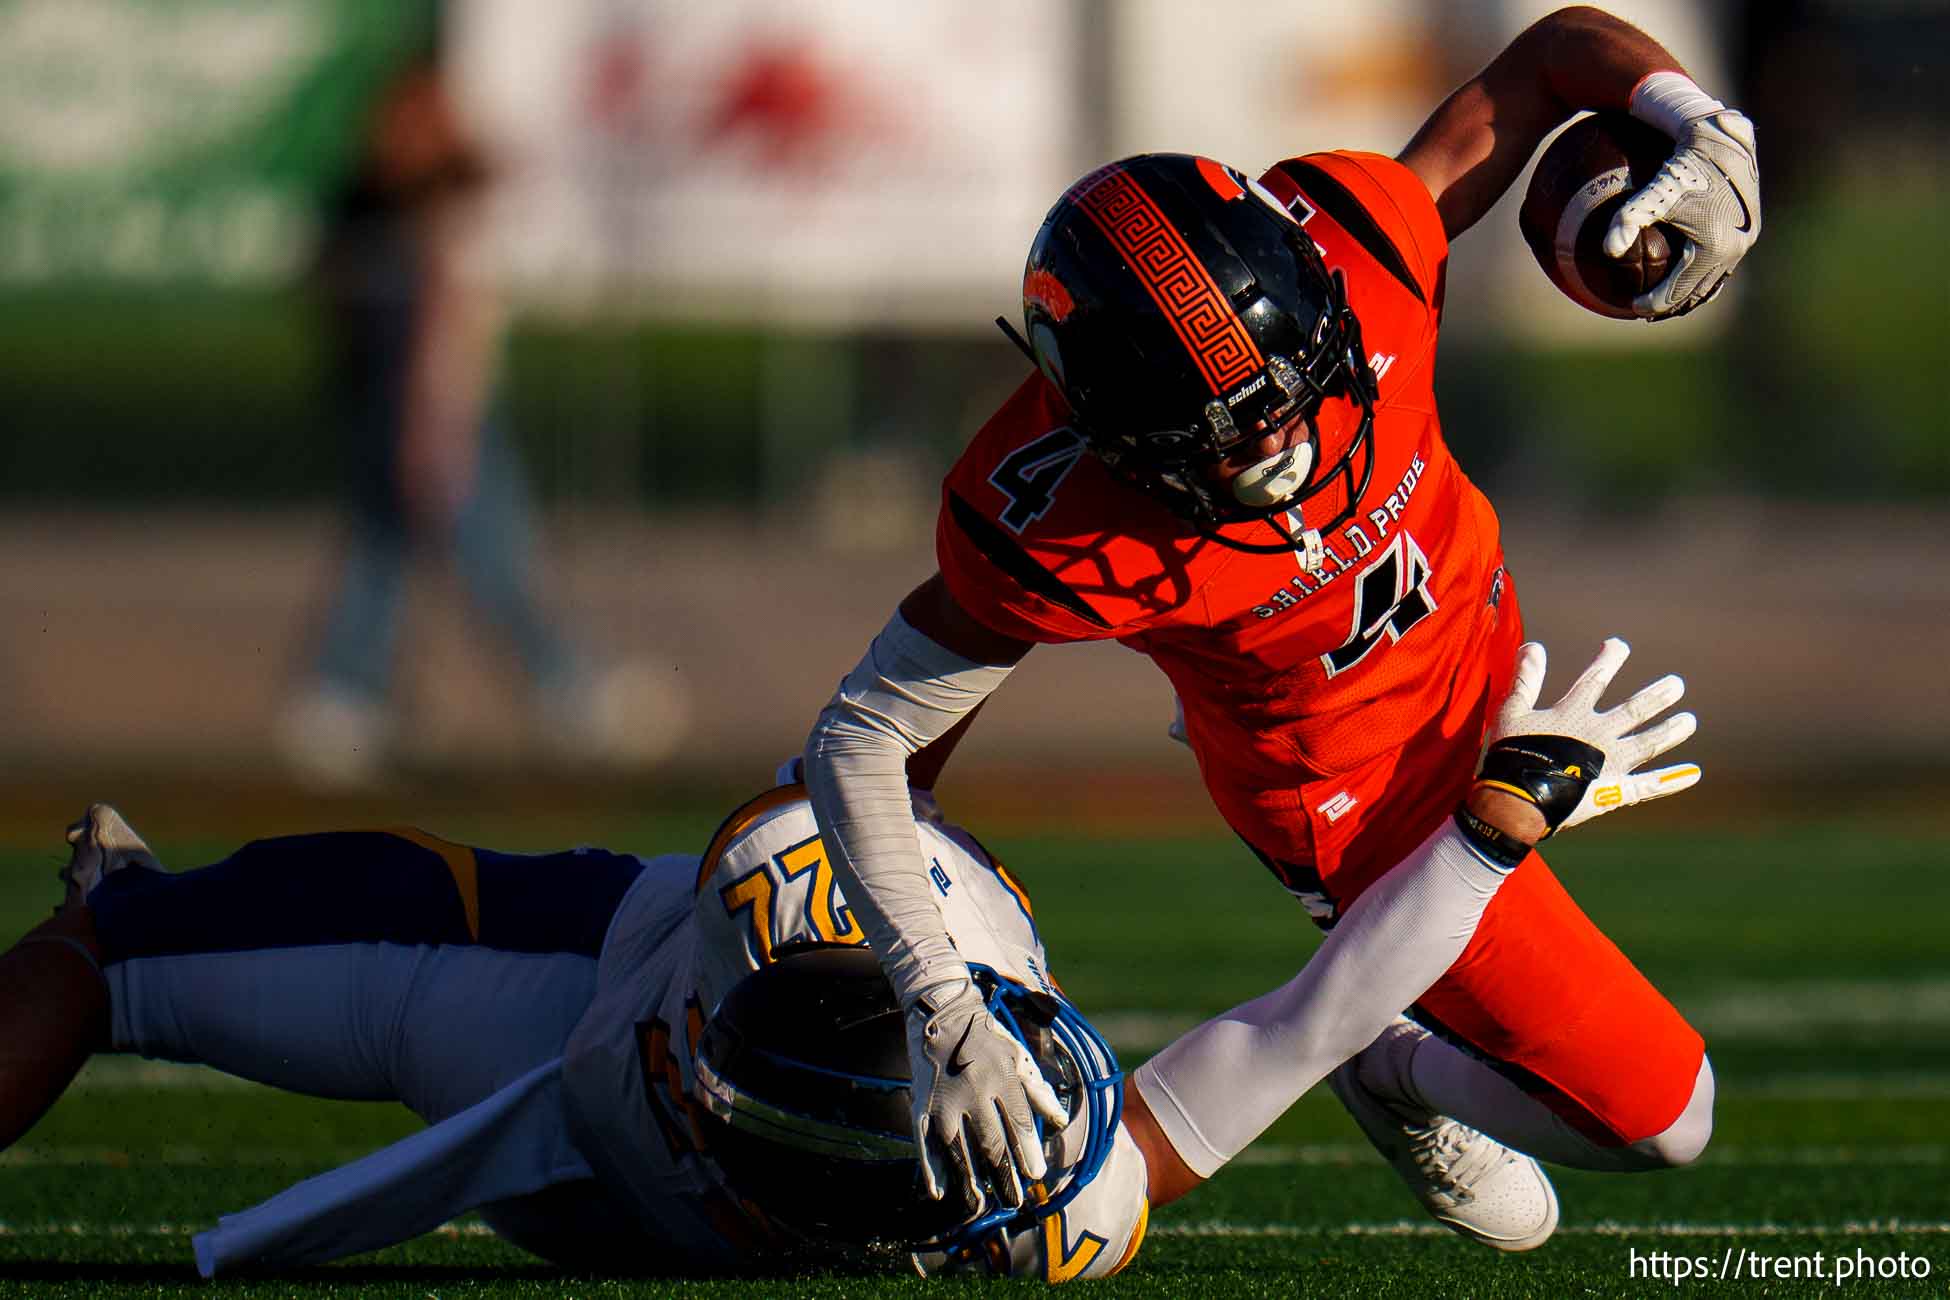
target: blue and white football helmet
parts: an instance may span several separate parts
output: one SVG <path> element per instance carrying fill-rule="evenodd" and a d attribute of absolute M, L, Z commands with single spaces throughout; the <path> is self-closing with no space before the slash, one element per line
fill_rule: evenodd
<path fill-rule="evenodd" d="M 1070 1115 L 1061 1127 L 1038 1124 L 1050 1172 L 1020 1208 L 976 1206 L 926 1196 L 912 1138 L 909 1069 L 901 1010 L 872 952 L 860 946 L 809 946 L 788 952 L 734 986 L 706 1024 L 696 1054 L 698 1098 L 706 1114 L 706 1144 L 730 1185 L 776 1225 L 815 1242 L 908 1248 L 923 1273 L 974 1271 L 1010 1274 L 1037 1273 L 1053 1281 L 1112 1273 L 1136 1253 L 1148 1215 L 1143 1157 L 1121 1124 L 1123 1077 L 1112 1049 L 1083 1016 L 1059 996 L 1028 989 L 980 964 L 970 968 L 994 1019 L 1025 1044 Z"/>

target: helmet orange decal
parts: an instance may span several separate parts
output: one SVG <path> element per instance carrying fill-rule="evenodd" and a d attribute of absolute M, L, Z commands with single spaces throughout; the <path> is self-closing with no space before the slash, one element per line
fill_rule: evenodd
<path fill-rule="evenodd" d="M 1207 269 L 1141 186 L 1122 170 L 1110 170 L 1077 197 L 1077 203 L 1126 260 L 1194 360 L 1213 395 L 1222 394 L 1246 380 L 1265 365 L 1263 355 Z"/>
<path fill-rule="evenodd" d="M 1195 161 L 1199 173 L 1222 199 L 1229 200 L 1241 197 L 1246 191 L 1240 180 L 1223 165 L 1209 158 L 1199 156 Z"/>
<path fill-rule="evenodd" d="M 1025 274 L 1022 293 L 1026 304 L 1038 306 L 1059 324 L 1067 319 L 1075 305 L 1071 294 L 1051 272 L 1044 268 L 1033 268 Z"/>

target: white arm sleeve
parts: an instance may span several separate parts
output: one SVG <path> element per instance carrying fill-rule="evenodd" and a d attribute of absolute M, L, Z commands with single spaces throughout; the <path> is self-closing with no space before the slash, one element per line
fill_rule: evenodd
<path fill-rule="evenodd" d="M 968 970 L 948 935 L 920 849 L 906 777 L 906 758 L 947 732 L 999 686 L 1011 668 L 976 663 L 950 651 L 911 627 L 897 611 L 838 689 L 812 729 L 805 751 L 804 776 L 831 865 L 904 1007 L 930 987 L 968 979 Z"/>
<path fill-rule="evenodd" d="M 1299 974 L 1285 985 L 1190 1030 L 1133 1073 L 1133 1081 L 1174 1148 L 1194 1173 L 1207 1178 L 1243 1149 L 1317 1082 L 1370 1044 L 1387 1024 L 1423 994 L 1459 958 L 1506 873 L 1472 850 L 1450 820 L 1355 900 Z"/>

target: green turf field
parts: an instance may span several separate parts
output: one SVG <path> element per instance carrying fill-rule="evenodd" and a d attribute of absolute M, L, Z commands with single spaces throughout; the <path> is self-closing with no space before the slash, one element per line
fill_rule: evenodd
<path fill-rule="evenodd" d="M 1881 834 L 1835 824 L 1767 833 L 1652 832 L 1603 826 L 1573 836 L 1552 855 L 1576 896 L 1707 1034 L 1721 1080 L 1717 1142 L 1695 1168 L 1658 1176 L 1558 1175 L 1565 1222 L 1554 1242 L 1530 1257 L 1500 1257 L 1431 1227 L 1327 1096 L 1307 1097 L 1247 1157 L 1188 1199 L 1159 1211 L 1137 1265 L 1092 1294 L 1634 1296 L 1675 1292 L 1668 1281 L 1630 1272 L 1633 1253 L 1666 1252 L 1741 1271 L 1741 1281 L 1683 1283 L 1677 1293 L 1777 1295 L 1950 1295 L 1950 944 L 1950 850 L 1941 836 Z M 304 1274 L 202 1285 L 191 1266 L 188 1235 L 298 1179 L 404 1133 L 413 1123 L 398 1106 L 308 1102 L 190 1069 L 115 1059 L 93 1063 L 67 1098 L 22 1143 L 0 1156 L 0 1293 L 42 1296 L 360 1296 L 726 1294 L 873 1296 L 950 1285 L 851 1277 L 755 1284 L 654 1282 L 562 1276 L 465 1223 L 405 1247 Z M 1114 841 L 1002 834 L 990 841 L 1030 888 L 1058 976 L 1133 1064 L 1178 1028 L 1285 979 L 1314 945 L 1303 916 L 1233 842 L 1213 837 Z M 435 829 L 516 848 L 589 839 L 650 852 L 691 846 L 709 829 L 701 822 L 548 830 L 531 824 L 516 839 L 460 824 Z M 17 932 L 53 900 L 57 839 L 45 851 L 0 856 L 0 923 Z M 1933 1266 L 1928 1280 L 1753 1281 L 1754 1251 L 1771 1270 L 1791 1255 L 1860 1267 L 1904 1252 Z M 171 865 L 192 866 L 226 845 L 158 844 Z"/>

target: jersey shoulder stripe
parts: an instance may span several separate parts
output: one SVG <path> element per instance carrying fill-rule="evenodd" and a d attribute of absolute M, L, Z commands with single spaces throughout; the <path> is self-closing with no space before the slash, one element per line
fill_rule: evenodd
<path fill-rule="evenodd" d="M 950 518 L 967 538 L 990 562 L 1024 589 L 1064 609 L 1095 627 L 1108 630 L 1112 625 L 1071 587 L 1037 561 L 1016 541 L 951 488 L 946 494 Z"/>
<path fill-rule="evenodd" d="M 702 892 L 727 848 L 746 830 L 767 813 L 790 803 L 808 798 L 806 787 L 801 783 L 792 783 L 773 788 L 746 802 L 727 816 L 714 833 L 702 858 L 694 892 Z"/>
<path fill-rule="evenodd" d="M 1409 300 L 1426 315 L 1439 318 L 1442 311 L 1449 246 L 1447 233 L 1435 201 L 1423 179 L 1399 160 L 1375 153 L 1342 150 L 1310 154 L 1278 163 L 1261 178 L 1264 185 L 1291 208 L 1300 203 L 1331 221 L 1383 276 L 1409 290 Z M 1364 332 L 1372 342 L 1376 329 L 1363 313 Z M 1305 224 L 1308 213 L 1294 208 L 1295 214 Z"/>
<path fill-rule="evenodd" d="M 1421 303 L 1427 304 L 1427 298 L 1399 249 L 1350 190 L 1321 167 L 1304 158 L 1282 164 L 1282 168 L 1293 178 L 1308 199 L 1315 203 Z"/>

